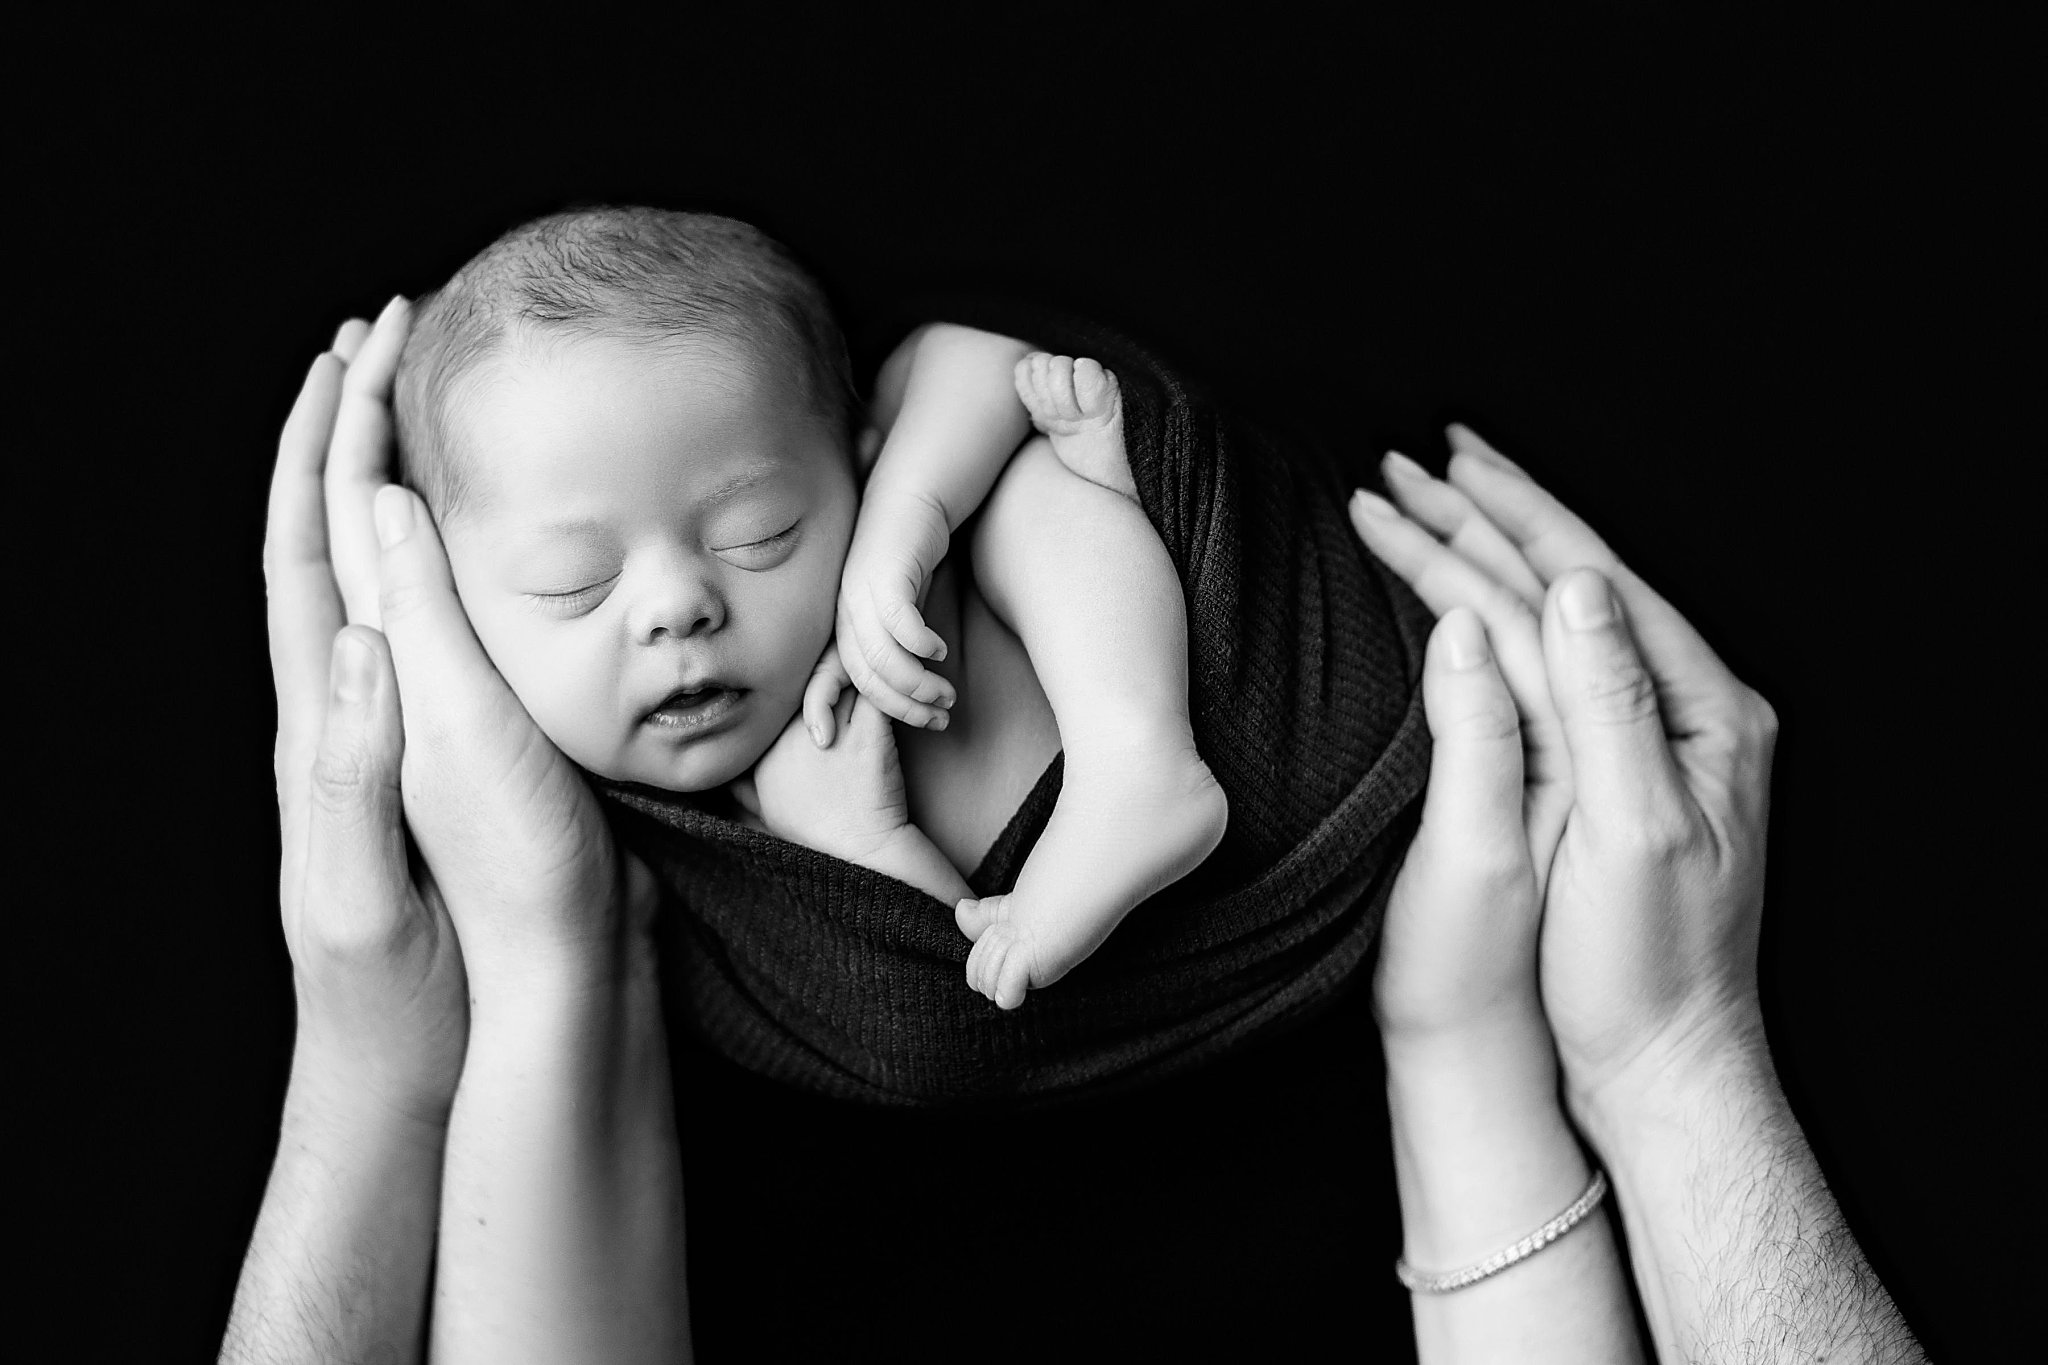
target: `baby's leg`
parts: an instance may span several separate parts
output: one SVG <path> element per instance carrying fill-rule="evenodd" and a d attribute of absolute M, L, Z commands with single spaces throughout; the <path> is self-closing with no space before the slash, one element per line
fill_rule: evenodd
<path fill-rule="evenodd" d="M 1225 830 L 1228 802 L 1195 748 L 1189 717 L 1185 603 L 1164 545 L 1137 504 L 1122 448 L 1120 414 L 1101 422 L 1100 400 L 1116 398 L 1113 382 L 1094 389 L 1095 411 L 1052 423 L 1052 439 L 1028 443 L 1009 464 L 984 507 L 972 550 L 978 585 L 994 610 L 1022 639 L 1057 719 L 1064 755 L 1063 791 L 1011 894 L 961 904 L 957 918 L 975 945 L 967 966 L 969 982 L 1006 1009 L 1020 1005 L 1027 989 L 1050 985 L 1095 949 L 1137 903 L 1192 871 L 1214 848 Z"/>

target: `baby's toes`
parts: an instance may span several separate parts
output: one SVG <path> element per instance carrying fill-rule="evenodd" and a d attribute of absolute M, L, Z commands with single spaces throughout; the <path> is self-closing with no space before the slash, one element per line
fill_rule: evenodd
<path fill-rule="evenodd" d="M 997 920 L 1002 896 L 978 899 L 966 899 L 959 902 L 955 909 L 956 924 L 964 935 L 972 942 L 978 943 L 989 926 Z"/>
<path fill-rule="evenodd" d="M 1120 396 L 1115 375 L 1090 358 L 1081 358 L 1074 362 L 1072 374 L 1073 390 L 1079 416 L 1086 419 L 1105 419 L 1115 414 Z"/>
<path fill-rule="evenodd" d="M 992 997 L 1000 1009 L 1011 1010 L 1018 1008 L 1024 1001 L 1031 982 L 1031 953 L 1022 941 L 1014 943 L 995 966 L 995 979 Z"/>

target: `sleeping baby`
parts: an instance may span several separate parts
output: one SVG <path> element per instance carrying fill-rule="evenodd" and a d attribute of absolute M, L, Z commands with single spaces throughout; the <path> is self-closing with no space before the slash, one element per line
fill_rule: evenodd
<path fill-rule="evenodd" d="M 394 396 L 402 471 L 437 517 L 463 604 L 487 653 L 548 738 L 589 773 L 639 790 L 701 794 L 770 833 L 905 882 L 949 905 L 968 940 L 967 982 L 1006 1010 L 1057 981 L 1099 946 L 1131 909 L 1199 866 L 1224 836 L 1228 803 L 1197 748 L 1190 720 L 1187 609 L 1172 559 L 1139 504 L 1126 456 L 1118 381 L 1105 368 L 970 328 L 938 324 L 913 333 L 884 364 L 866 412 L 857 410 L 844 343 L 818 286 L 778 245 L 750 226 L 713 215 L 608 207 L 549 216 L 507 233 L 417 305 Z M 968 879 L 1054 756 L 1063 762 L 1057 802 L 1008 893 L 975 896 Z"/>

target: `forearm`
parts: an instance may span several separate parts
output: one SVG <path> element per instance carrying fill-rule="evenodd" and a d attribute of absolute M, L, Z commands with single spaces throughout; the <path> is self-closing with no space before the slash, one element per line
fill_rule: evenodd
<path fill-rule="evenodd" d="M 1585 1190 L 1591 1173 L 1557 1098 L 1549 1034 L 1537 1012 L 1521 1027 L 1504 1027 L 1489 1037 L 1387 1045 L 1389 1103 L 1406 1261 L 1423 1271 L 1444 1272 L 1469 1266 L 1516 1242 L 1566 1208 Z M 1555 1242 L 1488 1278 L 1447 1294 L 1411 1294 L 1419 1359 L 1426 1365 L 1480 1361 L 1636 1362 L 1642 1360 L 1622 1261 L 1603 1205 Z"/>
<path fill-rule="evenodd" d="M 1851 1235 L 1777 1081 L 1761 1042 L 1728 1050 L 1715 1062 L 1695 1068 L 1652 1066 L 1639 1087 L 1612 1087 L 1598 1102 L 1581 1105 L 1590 1138 L 1605 1156 L 1619 1197 L 1637 1282 L 1661 1360 L 1672 1362 L 1918 1362 L 1926 1358 Z"/>
<path fill-rule="evenodd" d="M 445 1125 L 369 1098 L 373 1087 L 355 1084 L 303 1047 L 295 1056 L 276 1157 L 240 1278 L 221 1353 L 223 1363 L 410 1361 L 419 1359 L 424 1340 L 426 1297 L 438 1215 Z"/>
<path fill-rule="evenodd" d="M 870 415 L 886 437 L 863 496 L 864 502 L 914 501 L 942 511 L 949 534 L 980 506 L 1003 467 L 1029 433 L 1029 420 L 1015 389 L 1014 368 L 1032 348 L 1022 341 L 951 324 L 932 324 L 913 333 L 883 367 Z"/>
<path fill-rule="evenodd" d="M 517 983 L 473 979 L 470 1046 L 450 1122 L 432 1336 L 436 1361 L 676 1361 L 689 1356 L 681 1172 L 667 1053 L 651 944 L 637 937 L 619 960 L 588 971 L 549 970 Z"/>

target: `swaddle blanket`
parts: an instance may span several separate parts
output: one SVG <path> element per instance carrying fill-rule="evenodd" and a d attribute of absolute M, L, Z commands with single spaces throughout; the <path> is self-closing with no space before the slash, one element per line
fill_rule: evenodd
<path fill-rule="evenodd" d="M 1335 470 L 1303 443 L 1278 440 L 1223 412 L 1165 361 L 1107 329 L 1030 308 L 984 302 L 950 305 L 937 317 L 1021 338 L 1050 351 L 1099 359 L 1120 379 L 1130 463 L 1144 509 L 1173 557 L 1189 608 L 1192 721 L 1199 748 L 1231 802 L 1225 841 L 1199 871 L 1139 906 L 1086 962 L 1007 1013 L 965 985 L 968 948 L 949 907 L 898 881 L 730 821 L 687 797 L 601 783 L 623 841 L 647 859 L 670 893 L 659 929 L 668 1009 L 716 1052 L 759 1074 L 832 1097 L 909 1106 L 1045 1102 L 1171 1075 L 1307 1015 L 1338 993 L 1367 956 L 1420 800 L 1429 754 L 1418 679 L 1430 615 L 1355 539 Z M 977 896 L 1008 891 L 1058 797 L 1062 765 L 1055 759 L 969 880 Z"/>

